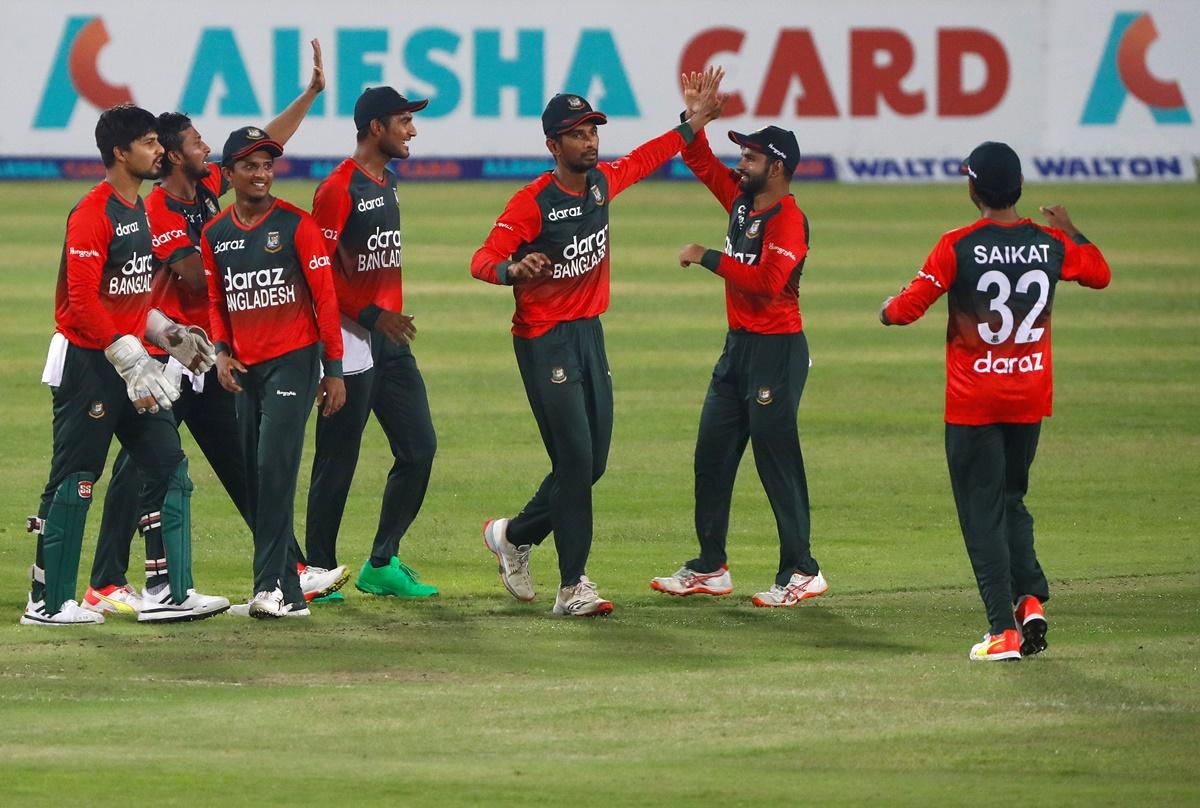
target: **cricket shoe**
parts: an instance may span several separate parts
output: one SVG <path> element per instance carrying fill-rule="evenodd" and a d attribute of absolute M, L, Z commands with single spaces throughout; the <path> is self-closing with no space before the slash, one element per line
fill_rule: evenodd
<path fill-rule="evenodd" d="M 311 599 L 310 603 L 314 605 L 323 604 L 340 604 L 344 602 L 345 598 L 341 592 L 336 591 L 323 596 L 318 596 Z"/>
<path fill-rule="evenodd" d="M 720 569 L 711 573 L 696 572 L 684 565 L 674 575 L 653 578 L 649 585 L 654 590 L 677 596 L 686 596 L 696 594 L 719 596 L 729 595 L 733 591 L 730 573 L 727 565 L 722 565 Z"/>
<path fill-rule="evenodd" d="M 246 614 L 250 617 L 264 619 L 275 619 L 283 616 L 285 607 L 283 594 L 277 586 L 274 590 L 257 592 L 248 602 Z"/>
<path fill-rule="evenodd" d="M 599 596 L 595 584 L 585 576 L 581 576 L 580 580 L 577 584 L 561 587 L 558 592 L 553 610 L 553 614 L 571 616 L 596 616 L 607 615 L 613 611 L 613 604 Z"/>
<path fill-rule="evenodd" d="M 786 586 L 773 585 L 769 591 L 757 593 L 752 599 L 753 605 L 757 607 L 792 607 L 798 605 L 803 600 L 824 594 L 828 589 L 828 585 L 822 574 L 808 575 L 798 572 L 794 572 Z"/>
<path fill-rule="evenodd" d="M 289 603 L 284 605 L 282 616 L 284 618 L 305 618 L 311 616 L 311 611 L 307 606 L 299 607 Z"/>
<path fill-rule="evenodd" d="M 350 576 L 349 568 L 345 565 L 340 565 L 332 569 L 327 569 L 310 565 L 304 566 L 298 565 L 299 582 L 306 601 L 311 601 L 316 598 L 328 596 L 341 588 L 348 580 Z"/>
<path fill-rule="evenodd" d="M 129 584 L 121 586 L 111 585 L 99 589 L 89 586 L 85 593 L 83 601 L 80 605 L 87 610 L 103 614 L 108 613 L 118 615 L 131 615 L 135 616 L 141 611 L 143 602 L 140 593 Z"/>
<path fill-rule="evenodd" d="M 515 546 L 507 540 L 507 528 L 510 520 L 505 517 L 486 521 L 483 527 L 483 536 L 486 548 L 497 558 L 499 572 L 502 583 L 508 592 L 515 598 L 522 601 L 534 600 L 535 594 L 529 569 L 529 559 L 532 545 Z"/>
<path fill-rule="evenodd" d="M 187 597 L 181 602 L 175 602 L 168 584 L 162 584 L 155 593 L 148 589 L 142 591 L 142 607 L 138 615 L 138 622 L 180 622 L 206 619 L 224 612 L 230 608 L 230 603 L 227 598 L 219 596 L 210 596 L 198 593 L 193 589 L 187 590 Z"/>
<path fill-rule="evenodd" d="M 437 596 L 438 590 L 434 586 L 421 582 L 419 574 L 409 566 L 400 561 L 397 556 L 391 556 L 388 566 L 374 567 L 369 559 L 365 562 L 355 582 L 355 587 L 362 592 L 375 595 L 417 599 Z"/>
<path fill-rule="evenodd" d="M 102 614 L 82 608 L 76 601 L 72 600 L 65 601 L 58 612 L 51 614 L 46 611 L 44 600 L 33 601 L 32 596 L 28 594 L 26 608 L 18 623 L 25 625 L 34 625 L 56 627 L 79 625 L 102 624 L 105 620 Z"/>
<path fill-rule="evenodd" d="M 972 646 L 968 657 L 973 661 L 1016 661 L 1021 659 L 1021 633 L 1015 629 L 1007 629 L 1001 634 L 985 634 L 982 641 Z"/>
<path fill-rule="evenodd" d="M 1020 651 L 1022 656 L 1031 656 L 1039 653 L 1047 649 L 1048 645 L 1046 638 L 1048 627 L 1042 604 L 1036 597 L 1029 595 L 1019 597 L 1014 613 L 1017 624 L 1022 634 L 1022 641 Z"/>

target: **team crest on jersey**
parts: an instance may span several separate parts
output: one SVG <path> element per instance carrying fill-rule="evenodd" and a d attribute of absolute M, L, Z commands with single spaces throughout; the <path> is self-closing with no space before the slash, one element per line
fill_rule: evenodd
<path fill-rule="evenodd" d="M 766 405 L 771 403 L 773 399 L 772 390 L 768 387 L 760 387 L 757 392 L 756 400 L 759 405 Z"/>
<path fill-rule="evenodd" d="M 106 413 L 103 401 L 95 401 L 90 405 L 88 413 L 91 418 L 96 419 L 100 419 L 104 417 Z"/>
<path fill-rule="evenodd" d="M 269 231 L 266 238 L 265 251 L 269 253 L 274 253 L 280 251 L 281 247 L 280 231 Z"/>
<path fill-rule="evenodd" d="M 750 225 L 745 234 L 746 238 L 752 239 L 760 236 L 762 220 L 754 220 Z"/>
<path fill-rule="evenodd" d="M 555 384 L 561 384 L 565 382 L 567 377 L 564 368 L 560 367 L 554 367 L 551 372 L 551 382 Z"/>
<path fill-rule="evenodd" d="M 592 195 L 597 205 L 603 205 L 605 201 L 604 195 L 603 194 L 598 186 L 593 185 L 591 188 Z"/>
<path fill-rule="evenodd" d="M 216 204 L 214 200 L 210 198 L 205 198 L 205 204 L 206 208 L 210 216 L 216 216 L 219 212 Z"/>

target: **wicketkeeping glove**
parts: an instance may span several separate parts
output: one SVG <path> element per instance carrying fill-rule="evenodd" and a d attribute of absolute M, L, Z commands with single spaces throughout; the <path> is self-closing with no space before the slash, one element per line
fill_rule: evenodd
<path fill-rule="evenodd" d="M 173 321 L 155 307 L 148 312 L 145 333 L 146 339 L 165 350 L 181 364 L 193 373 L 203 374 L 215 364 L 216 358 L 215 349 L 202 328 L 195 326 L 185 327 Z"/>
<path fill-rule="evenodd" d="M 127 396 L 134 402 L 151 395 L 156 403 L 149 408 L 151 412 L 157 412 L 161 408 L 170 410 L 173 402 L 179 398 L 181 390 L 164 375 L 164 366 L 149 355 L 138 338 L 132 335 L 124 335 L 110 345 L 104 352 L 107 358 L 127 384 Z"/>

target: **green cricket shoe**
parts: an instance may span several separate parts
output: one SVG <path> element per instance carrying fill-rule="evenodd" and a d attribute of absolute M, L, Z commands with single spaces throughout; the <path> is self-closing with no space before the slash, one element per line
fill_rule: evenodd
<path fill-rule="evenodd" d="M 436 587 L 420 582 L 418 574 L 393 555 L 387 567 L 375 568 L 368 559 L 364 564 L 354 584 L 358 590 L 369 594 L 407 598 L 427 598 L 439 594 Z"/>
<path fill-rule="evenodd" d="M 312 604 L 341 604 L 346 600 L 340 591 L 333 591 L 326 595 L 315 597 L 309 602 Z"/>

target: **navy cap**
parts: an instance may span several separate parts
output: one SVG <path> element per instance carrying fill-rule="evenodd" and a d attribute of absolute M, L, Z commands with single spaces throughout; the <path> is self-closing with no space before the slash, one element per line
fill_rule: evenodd
<path fill-rule="evenodd" d="M 771 125 L 748 134 L 744 134 L 732 131 L 728 133 L 729 139 L 740 146 L 765 154 L 771 159 L 782 161 L 789 172 L 794 172 L 801 157 L 797 141 L 793 132 Z"/>
<path fill-rule="evenodd" d="M 1017 190 L 1021 185 L 1022 170 L 1019 156 L 1007 143 L 987 141 L 975 148 L 960 167 L 960 173 L 969 176 L 977 188 L 991 193 L 1002 194 Z"/>
<path fill-rule="evenodd" d="M 373 120 L 382 119 L 395 114 L 418 111 L 428 106 L 429 100 L 409 100 L 389 86 L 369 87 L 360 95 L 355 104 L 353 117 L 356 129 L 361 130 L 367 127 Z"/>
<path fill-rule="evenodd" d="M 607 121 L 607 117 L 604 113 L 594 110 L 584 97 L 572 94 L 557 94 L 548 102 L 542 115 L 543 133 L 548 137 L 561 134 L 590 121 L 603 126 Z"/>
<path fill-rule="evenodd" d="M 273 157 L 280 157 L 283 153 L 282 145 L 269 137 L 265 130 L 252 126 L 246 126 L 232 132 L 227 139 L 223 147 L 221 165 L 227 167 L 232 167 L 235 161 L 259 150 L 265 150 Z"/>

